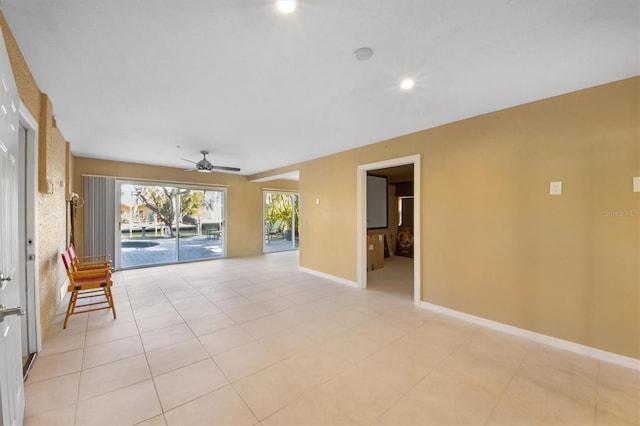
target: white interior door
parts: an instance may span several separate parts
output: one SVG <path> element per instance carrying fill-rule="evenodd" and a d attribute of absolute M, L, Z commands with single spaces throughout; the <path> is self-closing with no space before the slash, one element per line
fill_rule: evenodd
<path fill-rule="evenodd" d="M 20 268 L 18 268 L 18 226 L 19 220 L 18 211 L 18 129 L 19 123 L 17 91 L 4 43 L 0 42 L 0 200 L 0 420 L 2 425 L 22 425 L 25 407 L 21 355 L 21 323 L 16 314 L 20 314 Z"/>

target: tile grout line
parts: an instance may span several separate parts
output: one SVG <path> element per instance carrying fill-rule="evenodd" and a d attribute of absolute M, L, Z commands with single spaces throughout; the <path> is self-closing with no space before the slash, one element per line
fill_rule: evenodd
<path fill-rule="evenodd" d="M 89 318 L 90 314 L 88 314 L 86 321 L 87 322 L 85 330 L 82 348 L 82 360 L 80 364 L 80 369 L 78 379 L 78 385 L 76 395 L 76 399 L 74 413 L 74 425 L 76 425 L 78 420 L 78 414 L 80 402 L 80 389 L 82 381 L 84 370 L 84 358 L 87 340 L 88 335 L 89 331 Z"/>
<path fill-rule="evenodd" d="M 499 406 L 511 384 L 517 375 L 523 364 L 531 348 L 532 347 L 528 344 L 525 345 L 526 350 L 524 351 L 518 364 L 516 368 L 514 368 L 513 372 L 509 380 L 505 385 L 500 396 L 488 416 L 484 423 L 486 426 L 493 416 L 498 406 Z"/>
<path fill-rule="evenodd" d="M 430 375 L 436 368 L 438 366 L 443 363 L 445 359 L 449 357 L 469 339 L 478 332 L 478 328 L 465 339 L 456 346 L 448 353 L 440 360 L 436 363 L 414 384 L 410 387 L 390 406 L 385 410 L 370 423 L 375 424 L 379 420 L 388 412 L 395 406 L 406 396 Z M 417 327 L 414 327 L 413 331 L 419 328 L 423 325 L 429 321 L 427 320 Z M 407 332 L 405 335 L 409 334 L 411 332 Z"/>
<path fill-rule="evenodd" d="M 154 378 L 150 363 L 147 354 L 147 350 L 142 339 L 142 333 L 139 327 L 138 320 L 135 314 L 133 307 L 132 308 L 132 313 L 138 334 L 137 334 L 141 344 L 143 352 L 147 365 L 150 377 L 151 382 L 154 388 L 156 398 L 160 407 L 160 415 L 162 415 L 164 421 L 166 424 L 166 419 L 164 416 L 164 409 Z M 127 290 L 127 295 L 130 305 L 131 303 L 131 298 Z M 149 418 L 142 421 L 145 421 L 150 419 L 156 416 L 153 416 Z M 155 278 L 151 277 L 154 283 L 156 282 Z M 142 383 L 141 381 L 137 383 Z"/>
<path fill-rule="evenodd" d="M 602 367 L 602 361 L 598 361 L 598 370 L 596 378 L 596 384 L 595 395 L 593 415 L 593 422 L 594 426 L 596 424 L 599 410 L 599 400 L 600 386 L 600 382 Z"/>

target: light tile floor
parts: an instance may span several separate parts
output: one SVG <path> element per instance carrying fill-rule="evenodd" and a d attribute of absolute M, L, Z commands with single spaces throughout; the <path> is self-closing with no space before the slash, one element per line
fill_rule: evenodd
<path fill-rule="evenodd" d="M 59 314 L 26 382 L 26 425 L 353 425 L 364 424 L 387 425 L 528 425 L 607 425 L 640 424 L 640 380 L 638 372 L 527 341 L 413 307 L 410 259 L 395 258 L 369 276 L 369 290 L 357 290 L 297 271 L 297 252 L 285 252 L 249 259 L 229 259 L 118 272 L 114 277 L 118 320 L 105 311 L 72 317 L 69 327 L 63 331 Z"/>

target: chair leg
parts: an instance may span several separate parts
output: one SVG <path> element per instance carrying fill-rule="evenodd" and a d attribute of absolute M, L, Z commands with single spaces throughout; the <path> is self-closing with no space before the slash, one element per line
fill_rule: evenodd
<path fill-rule="evenodd" d="M 67 327 L 68 320 L 71 314 L 74 312 L 77 300 L 78 292 L 74 290 L 71 294 L 69 303 L 67 309 L 63 327 L 63 329 L 66 329 Z"/>
<path fill-rule="evenodd" d="M 116 319 L 117 317 L 116 313 L 115 306 L 111 290 L 109 287 L 104 287 L 105 295 L 107 299 L 108 303 L 111 308 L 113 314 L 113 318 Z"/>
<path fill-rule="evenodd" d="M 66 312 L 63 329 L 66 329 L 70 316 L 82 313 L 87 313 L 100 310 L 111 310 L 113 314 L 113 318 L 116 319 L 117 317 L 114 300 L 111 289 L 107 284 L 98 288 L 89 288 L 82 290 L 75 290 L 71 292 L 69 303 Z M 80 299 L 88 299 L 88 303 L 81 305 L 81 311 L 77 312 L 76 311 L 77 304 Z M 103 290 L 104 301 L 100 295 L 100 290 Z M 80 291 L 84 291 L 81 296 Z"/>

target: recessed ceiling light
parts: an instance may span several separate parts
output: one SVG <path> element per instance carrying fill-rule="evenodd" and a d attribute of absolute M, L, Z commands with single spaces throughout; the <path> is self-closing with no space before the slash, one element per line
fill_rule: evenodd
<path fill-rule="evenodd" d="M 400 85 L 400 87 L 404 90 L 411 90 L 415 85 L 414 79 L 406 78 L 404 79 L 403 79 Z"/>
<path fill-rule="evenodd" d="M 362 61 L 367 60 L 371 58 L 373 54 L 373 50 L 371 48 L 367 47 L 361 47 L 354 51 L 353 55 L 354 55 L 357 60 Z"/>
<path fill-rule="evenodd" d="M 280 12 L 288 14 L 291 13 L 296 10 L 297 2 L 296 0 L 278 0 L 277 3 L 277 7 Z"/>

